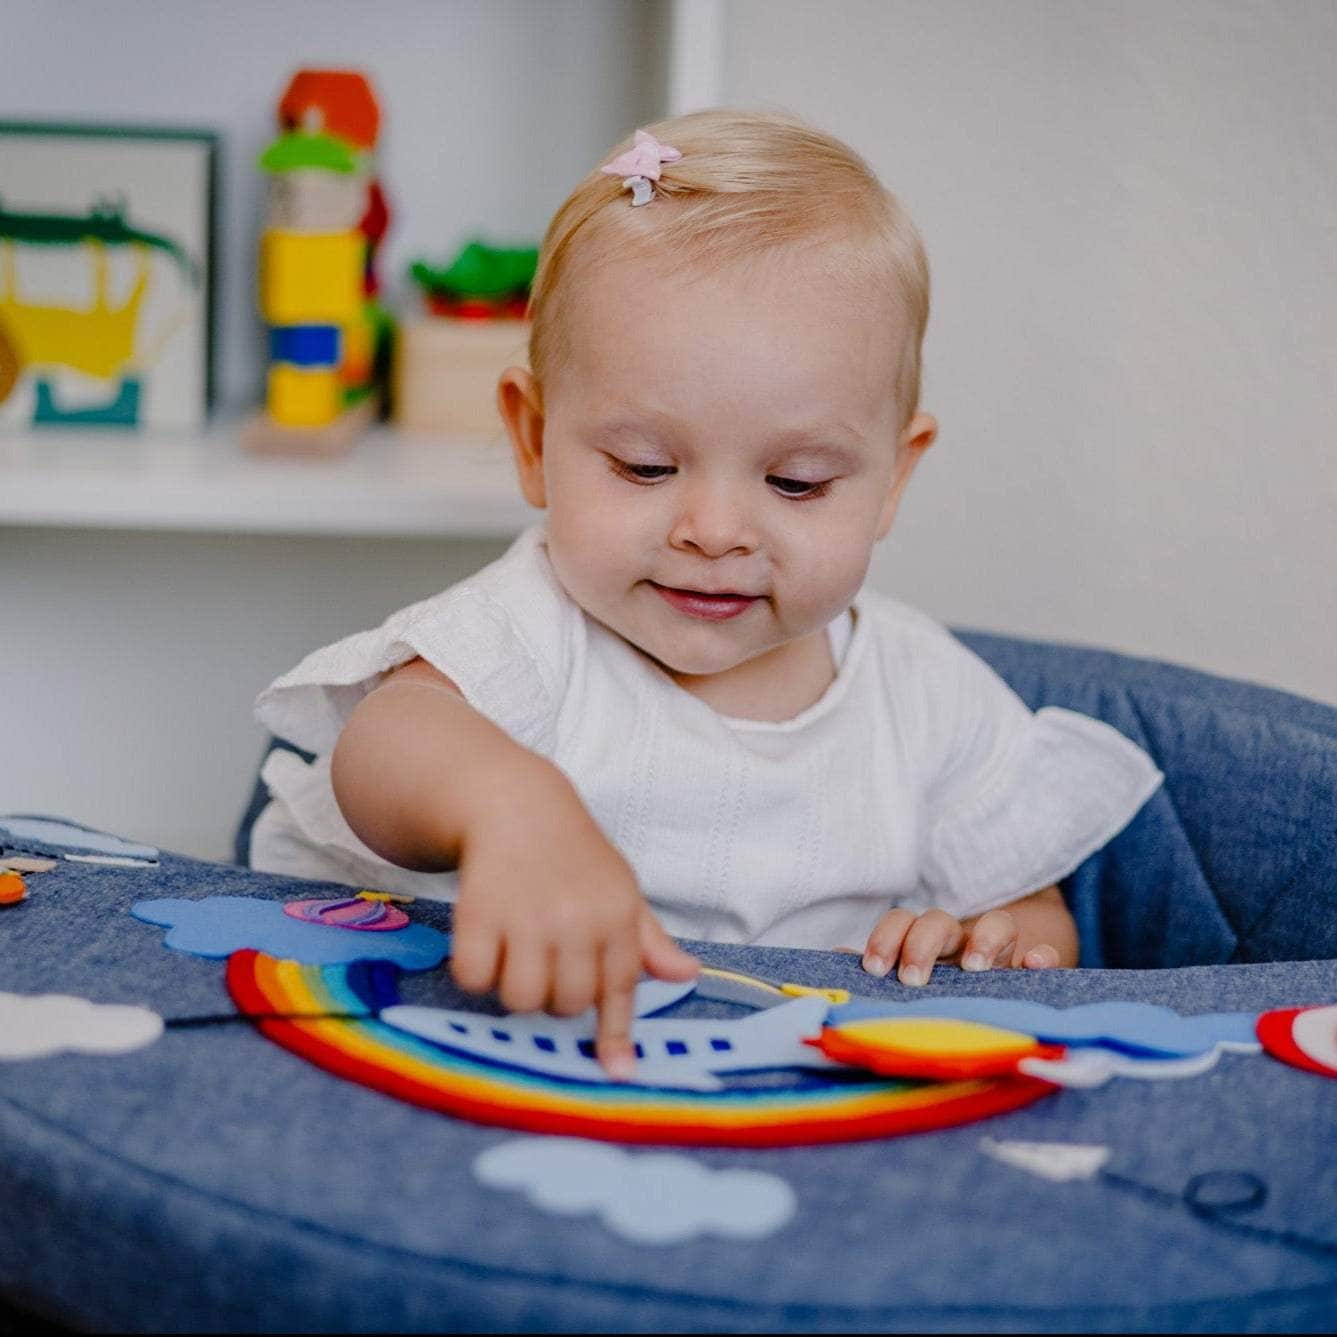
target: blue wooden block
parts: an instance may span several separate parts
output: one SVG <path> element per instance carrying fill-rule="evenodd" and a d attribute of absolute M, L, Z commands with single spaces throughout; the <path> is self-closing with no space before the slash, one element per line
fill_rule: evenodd
<path fill-rule="evenodd" d="M 331 367 L 339 365 L 341 350 L 341 328 L 336 325 L 311 324 L 303 325 L 274 326 L 270 328 L 270 360 L 276 362 L 282 362 L 303 367 Z"/>

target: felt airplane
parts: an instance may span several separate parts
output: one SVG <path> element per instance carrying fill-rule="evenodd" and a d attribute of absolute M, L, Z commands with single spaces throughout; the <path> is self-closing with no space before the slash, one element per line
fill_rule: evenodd
<path fill-rule="evenodd" d="M 824 996 L 804 995 L 736 1020 L 688 1018 L 647 1020 L 645 1014 L 662 1010 L 692 991 L 694 985 L 649 981 L 638 984 L 632 1038 L 638 1055 L 633 1081 L 638 1085 L 713 1092 L 724 1088 L 716 1074 L 798 1067 L 822 1070 L 841 1067 L 805 1041 L 819 1033 L 830 1004 Z M 492 1017 L 473 1012 L 409 1005 L 395 1005 L 381 1010 L 378 1020 L 432 1043 L 488 1062 L 578 1081 L 604 1083 L 612 1081 L 595 1057 L 595 1013 L 591 1010 L 570 1019 L 534 1013 Z"/>

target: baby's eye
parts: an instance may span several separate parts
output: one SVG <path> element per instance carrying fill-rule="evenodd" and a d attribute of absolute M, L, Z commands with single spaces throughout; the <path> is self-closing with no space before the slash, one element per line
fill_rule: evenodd
<path fill-rule="evenodd" d="M 810 499 L 824 494 L 829 486 L 829 482 L 811 482 L 772 475 L 767 475 L 766 482 L 783 496 L 801 500 Z"/>
<path fill-rule="evenodd" d="M 649 483 L 671 475 L 677 471 L 672 466 L 660 465 L 633 464 L 610 456 L 611 466 L 614 472 L 623 477 L 639 483 Z"/>

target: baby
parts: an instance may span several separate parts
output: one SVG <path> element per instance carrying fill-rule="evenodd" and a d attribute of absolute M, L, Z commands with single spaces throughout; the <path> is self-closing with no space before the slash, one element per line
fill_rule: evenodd
<path fill-rule="evenodd" d="M 456 586 L 311 656 L 261 694 L 259 719 L 316 758 L 275 751 L 264 768 L 272 798 L 253 834 L 256 867 L 455 901 L 452 972 L 467 991 L 495 990 L 508 1010 L 598 1011 L 597 1055 L 615 1077 L 631 1073 L 632 990 L 640 974 L 689 979 L 698 964 L 668 936 L 859 951 L 866 971 L 923 985 L 936 961 L 954 958 L 963 968 L 1075 966 L 1079 943 L 1056 883 L 1125 825 L 1162 779 L 1147 756 L 1110 727 L 1062 709 L 1031 713 L 989 668 L 929 618 L 862 586 L 874 544 L 888 532 L 907 484 L 938 428 L 919 408 L 920 356 L 928 309 L 927 265 L 915 227 L 862 161 L 842 143 L 782 116 L 714 110 L 661 122 L 580 183 L 549 224 L 533 291 L 530 366 L 504 372 L 498 395 L 524 497 L 547 514 L 498 561 Z"/>

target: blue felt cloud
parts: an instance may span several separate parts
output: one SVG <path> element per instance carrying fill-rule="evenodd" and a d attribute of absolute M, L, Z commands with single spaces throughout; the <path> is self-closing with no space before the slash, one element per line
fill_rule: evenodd
<path fill-rule="evenodd" d="M 209 958 L 224 958 L 238 950 L 250 948 L 280 958 L 311 964 L 340 964 L 363 960 L 387 960 L 407 970 L 425 970 L 439 965 L 449 951 L 450 937 L 428 926 L 416 923 L 397 930 L 370 932 L 300 921 L 284 913 L 282 902 L 239 896 L 213 896 L 195 900 L 165 898 L 136 902 L 130 914 L 144 922 L 168 927 L 165 946 Z"/>
<path fill-rule="evenodd" d="M 119 837 L 54 819 L 16 815 L 0 815 L 0 847 L 8 846 L 39 854 L 58 854 L 65 848 L 153 862 L 160 856 L 157 848 L 128 841 Z"/>
<path fill-rule="evenodd" d="M 1071 1045 L 1101 1045 L 1138 1056 L 1181 1057 L 1205 1053 L 1222 1044 L 1258 1048 L 1255 1032 L 1256 1013 L 1214 1013 L 1184 1017 L 1167 1007 L 1144 1003 L 1115 1001 L 1086 1004 L 1066 1009 L 1034 1002 L 981 997 L 950 997 L 899 1004 L 856 1002 L 832 1008 L 826 1023 L 831 1026 L 862 1019 L 928 1017 L 973 1021 L 1035 1036 L 1041 1042 Z"/>

